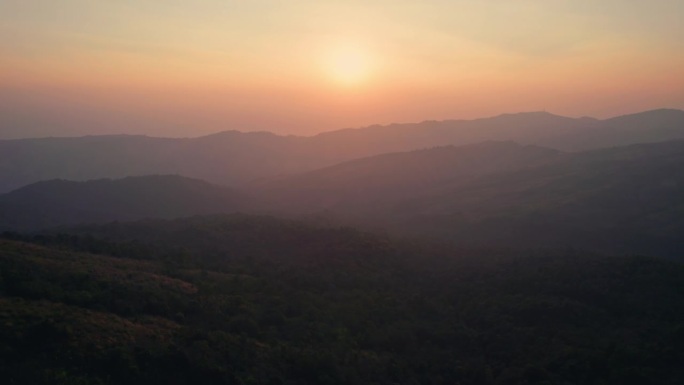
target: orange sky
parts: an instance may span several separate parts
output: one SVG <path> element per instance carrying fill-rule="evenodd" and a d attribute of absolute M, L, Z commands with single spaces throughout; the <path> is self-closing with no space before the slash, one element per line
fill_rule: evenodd
<path fill-rule="evenodd" d="M 684 108 L 684 28 L 679 18 L 684 12 L 684 2 L 672 0 L 644 1 L 535 0 L 474 2 L 455 0 L 308 1 L 150 0 L 131 1 L 81 0 L 4 0 L 0 5 L 0 138 L 128 133 L 167 136 L 197 136 L 222 130 L 266 130 L 278 133 L 308 134 L 345 127 L 438 119 L 482 117 L 507 112 L 545 110 L 564 115 L 605 117 L 655 108 Z"/>

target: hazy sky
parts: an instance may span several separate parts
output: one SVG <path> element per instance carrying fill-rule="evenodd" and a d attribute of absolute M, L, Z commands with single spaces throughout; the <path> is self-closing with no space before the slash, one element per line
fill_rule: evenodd
<path fill-rule="evenodd" d="M 370 124 L 488 116 L 506 112 L 545 110 L 564 115 L 605 117 L 661 107 L 684 108 L 684 1 L 680 0 L 364 0 L 193 0 L 0 0 L 0 138 L 117 133 L 139 133 L 168 136 L 195 136 L 230 129 L 302 134 Z"/>

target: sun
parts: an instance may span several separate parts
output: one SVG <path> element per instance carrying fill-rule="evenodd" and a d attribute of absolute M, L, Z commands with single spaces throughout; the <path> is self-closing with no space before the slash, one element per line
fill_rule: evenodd
<path fill-rule="evenodd" d="M 333 81 L 339 85 L 348 87 L 357 86 L 367 81 L 371 72 L 371 61 L 368 53 L 364 51 L 361 47 L 347 44 L 334 47 L 329 52 L 326 64 L 328 74 Z"/>

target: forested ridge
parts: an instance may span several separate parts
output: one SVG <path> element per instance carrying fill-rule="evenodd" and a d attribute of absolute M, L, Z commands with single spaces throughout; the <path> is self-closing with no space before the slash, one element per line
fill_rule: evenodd
<path fill-rule="evenodd" d="M 324 227 L 266 217 L 231 215 L 88 226 L 39 235 L 4 234 L 0 248 L 0 375 L 8 384 L 172 384 L 176 383 L 277 384 L 681 384 L 684 380 L 684 302 L 684 267 L 675 262 L 637 256 L 609 257 L 578 251 L 521 251 L 461 249 L 370 234 L 350 228 Z"/>

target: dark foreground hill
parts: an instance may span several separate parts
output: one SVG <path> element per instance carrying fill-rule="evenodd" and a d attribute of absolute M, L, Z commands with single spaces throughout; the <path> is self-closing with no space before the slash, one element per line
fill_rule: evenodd
<path fill-rule="evenodd" d="M 159 218 L 170 218 L 202 214 L 234 212 L 245 199 L 232 190 L 199 180 L 170 175 L 160 176 L 131 177 L 117 180 L 106 179 L 83 182 L 56 180 L 36 183 L 0 196 L 0 229 L 27 230 L 82 223 L 93 223 L 141 219 L 150 217 Z"/>
<path fill-rule="evenodd" d="M 576 151 L 637 143 L 654 142 L 684 138 L 684 110 L 656 110 L 604 120 L 587 118 L 575 119 L 558 116 L 543 112 L 533 113 L 509 114 L 484 119 L 400 124 L 333 131 L 309 137 L 280 136 L 265 132 L 251 133 L 228 131 L 204 137 L 176 139 L 135 136 L 98 136 L 75 138 L 50 138 L 0 141 L 0 192 L 6 192 L 31 183 L 52 179 L 82 180 L 156 174 L 178 174 L 226 185 L 236 186 L 260 179 L 313 170 L 358 158 L 392 152 L 415 150 L 437 146 L 470 144 L 486 141 L 515 141 L 523 144 L 543 146 L 568 151 Z"/>
<path fill-rule="evenodd" d="M 322 228 L 264 217 L 218 216 L 203 218 L 113 224 L 79 229 L 79 235 L 20 237 L 0 241 L 0 376 L 8 384 L 355 384 L 680 384 L 684 379 L 683 319 L 684 271 L 682 266 L 668 261 L 636 257 L 617 258 L 583 254 L 532 253 L 512 254 L 490 251 L 462 251 L 400 242 L 347 229 Z"/>
<path fill-rule="evenodd" d="M 659 143 L 636 145 L 576 153 L 563 153 L 532 146 L 493 142 L 461 147 L 449 147 L 371 157 L 263 184 L 260 193 L 270 201 L 270 206 L 281 212 L 321 214 L 356 223 L 382 225 L 410 233 L 439 237 L 462 243 L 518 247 L 578 247 L 613 253 L 642 253 L 679 258 L 684 257 L 684 167 L 684 140 Z"/>

